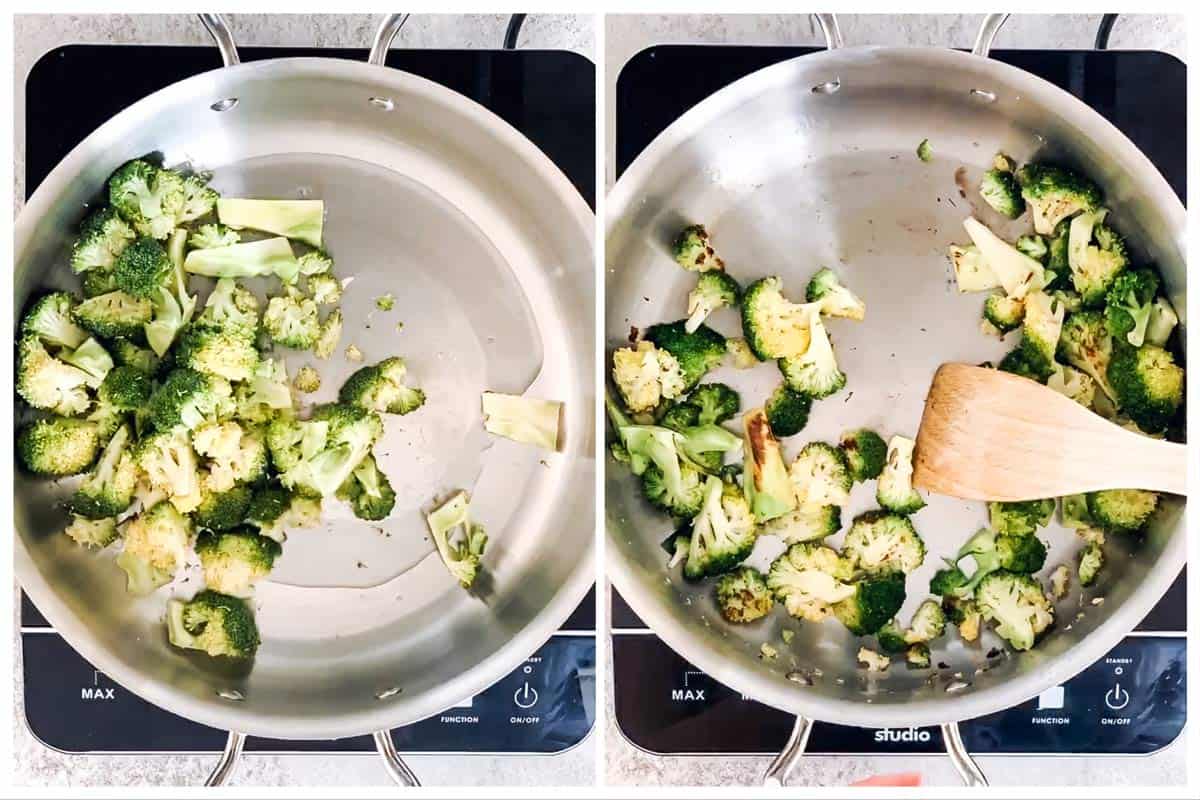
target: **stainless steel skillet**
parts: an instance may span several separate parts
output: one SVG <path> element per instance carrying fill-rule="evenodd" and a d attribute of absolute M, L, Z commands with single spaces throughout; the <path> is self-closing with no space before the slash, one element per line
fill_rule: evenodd
<path fill-rule="evenodd" d="M 1029 223 L 1005 224 L 986 207 L 972 209 L 973 188 L 998 149 L 1022 161 L 1035 156 L 1063 160 L 1096 177 L 1141 260 L 1159 265 L 1176 308 L 1186 307 L 1185 211 L 1159 172 L 1125 137 L 1089 107 L 1040 79 L 986 57 L 1004 14 L 988 17 L 972 54 L 929 48 L 843 47 L 834 18 L 819 14 L 829 49 L 763 69 L 712 95 L 661 133 L 622 176 L 607 200 L 606 345 L 623 346 L 631 328 L 682 317 L 691 280 L 671 262 L 668 240 L 685 222 L 704 221 L 735 278 L 779 274 L 794 293 L 820 265 L 833 266 L 869 305 L 865 323 L 834 321 L 831 332 L 849 384 L 841 394 L 816 404 L 807 429 L 783 445 L 789 457 L 810 440 L 835 441 L 843 429 L 865 425 L 887 433 L 915 434 L 932 369 L 944 361 L 996 359 L 1014 344 L 989 340 L 978 333 L 979 298 L 958 295 L 944 257 L 945 245 L 966 239 L 960 222 L 971 212 L 1012 236 Z M 964 777 L 984 779 L 964 756 L 954 723 L 1015 705 L 1072 676 L 1105 654 L 1145 616 L 1180 572 L 1186 556 L 1182 502 L 1170 501 L 1137 552 L 1113 544 L 1102 606 L 1074 592 L 1058 606 L 1059 626 L 1035 651 L 1004 659 L 986 657 L 996 638 L 969 648 L 953 637 L 943 639 L 932 660 L 949 665 L 930 679 L 928 672 L 893 669 L 881 677 L 867 676 L 854 662 L 859 642 L 834 623 L 800 625 L 775 615 L 767 624 L 739 629 L 720 622 L 708 587 L 667 581 L 660 541 L 669 533 L 670 522 L 650 511 L 623 466 L 609 464 L 606 484 L 609 576 L 637 614 L 687 660 L 747 696 L 798 715 L 802 723 L 770 775 L 783 778 L 804 746 L 809 718 L 867 727 L 939 725 Z M 937 561 L 985 521 L 982 505 L 934 497 L 914 521 L 930 547 L 926 566 L 912 577 L 906 616 L 920 600 Z M 778 384 L 776 371 L 764 367 L 745 373 L 728 368 L 709 376 L 741 390 L 748 405 Z M 1073 558 L 1074 534 L 1050 528 L 1051 566 Z M 774 661 L 759 658 L 762 642 L 779 643 L 784 624 L 797 633 Z M 873 506 L 872 487 L 857 488 L 846 511 L 851 516 Z M 726 311 L 713 325 L 727 335 L 740 335 L 736 315 Z M 927 137 L 936 155 L 929 165 L 916 160 L 914 148 Z M 776 553 L 763 545 L 751 562 L 763 567 Z"/>
<path fill-rule="evenodd" d="M 342 308 L 348 322 L 342 344 L 355 343 L 370 361 L 402 353 L 431 400 L 418 414 L 390 420 L 380 451 L 398 494 L 397 509 L 380 530 L 334 514 L 325 528 L 293 533 L 277 570 L 255 595 L 264 644 L 249 672 L 234 672 L 169 647 L 162 629 L 163 596 L 131 601 L 110 555 L 81 553 L 60 535 L 65 516 L 55 506 L 69 488 L 18 476 L 14 487 L 16 576 L 40 610 L 83 656 L 130 691 L 183 716 L 242 735 L 318 739 L 380 732 L 442 711 L 506 675 L 550 636 L 582 599 L 593 580 L 593 534 L 590 524 L 593 502 L 593 218 L 582 198 L 543 153 L 500 119 L 451 90 L 383 65 L 387 47 L 404 19 L 394 15 L 381 24 L 368 64 L 313 57 L 238 64 L 231 36 L 218 16 L 205 17 L 227 66 L 158 91 L 111 119 L 71 152 L 32 196 L 15 225 L 14 303 L 18 311 L 41 286 L 75 287 L 64 257 L 85 206 L 99 195 L 108 172 L 127 159 L 157 150 L 168 164 L 187 162 L 214 172 L 214 184 L 227 195 L 320 197 L 327 202 L 326 238 L 341 277 L 354 276 Z M 471 489 L 478 519 L 489 526 L 488 578 L 474 595 L 465 594 L 444 572 L 428 540 L 422 514 L 434 499 L 457 487 Z M 562 447 L 553 455 L 483 434 L 478 395 L 485 388 L 564 401 Z M 329 400 L 354 365 L 338 355 L 319 364 L 325 388 L 313 401 Z M 383 315 L 372 301 L 386 291 L 396 296 L 396 310 Z"/>

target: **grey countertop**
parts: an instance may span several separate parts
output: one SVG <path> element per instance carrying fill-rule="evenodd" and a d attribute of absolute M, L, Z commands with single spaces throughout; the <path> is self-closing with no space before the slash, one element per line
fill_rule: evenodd
<path fill-rule="evenodd" d="M 810 15 L 778 15 L 682 16 L 672 15 L 610 15 L 606 21 L 607 181 L 613 183 L 614 88 L 621 69 L 632 56 L 653 44 L 714 43 L 820 45 L 824 42 Z M 1179 741 L 1155 756 L 1136 758 L 1054 758 L 998 757 L 979 759 L 993 785 L 1170 785 L 1186 781 L 1186 762 L 1183 743 Z M 770 758 L 656 757 L 636 748 L 623 737 L 614 719 L 611 686 L 606 687 L 606 781 L 611 784 L 676 785 L 753 785 L 760 782 Z M 971 47 L 982 15 L 838 15 L 846 45 L 867 44 Z M 920 771 L 926 785 L 961 785 L 947 758 L 843 757 L 806 757 L 792 778 L 795 785 L 840 786 L 877 774 L 904 771 Z M 997 48 L 1091 48 L 1100 15 L 1013 15 L 997 38 Z M 1109 39 L 1112 48 L 1161 50 L 1186 60 L 1186 30 L 1182 15 L 1121 15 Z"/>
<path fill-rule="evenodd" d="M 24 79 L 41 54 L 66 43 L 211 44 L 205 32 L 192 14 L 161 15 L 17 15 L 14 20 L 15 60 L 15 141 L 14 198 L 24 198 Z M 199 785 L 217 761 L 214 756 L 73 756 L 50 750 L 31 736 L 23 720 L 21 670 L 16 664 L 14 723 L 14 784 L 52 786 L 129 785 Z M 577 785 L 594 783 L 596 740 L 594 733 L 575 749 L 557 756 L 414 756 L 406 760 L 425 785 Z M 288 785 L 333 786 L 380 785 L 389 782 L 378 757 L 366 755 L 305 756 L 274 756 L 246 755 L 230 780 L 231 785 Z M 380 16 L 376 15 L 229 15 L 229 20 L 239 45 L 308 45 L 338 47 L 368 47 Z M 395 42 L 394 47 L 498 48 L 502 42 L 509 15 L 413 15 Z M 518 42 L 523 47 L 572 50 L 593 59 L 594 18 L 589 15 L 529 15 Z"/>

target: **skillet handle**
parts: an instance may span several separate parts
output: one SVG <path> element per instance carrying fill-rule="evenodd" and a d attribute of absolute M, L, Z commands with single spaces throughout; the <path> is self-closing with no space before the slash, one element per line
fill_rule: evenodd
<path fill-rule="evenodd" d="M 387 53 L 395 37 L 409 18 L 410 14 L 390 14 L 385 16 L 376 32 L 367 60 L 369 64 L 381 67 L 385 66 Z"/>
<path fill-rule="evenodd" d="M 787 785 L 790 775 L 804 754 L 811 731 L 813 721 L 804 717 L 797 717 L 791 734 L 782 751 L 771 763 L 763 777 L 764 786 L 782 787 Z"/>
<path fill-rule="evenodd" d="M 967 750 L 960 734 L 958 723 L 946 723 L 941 726 L 943 741 L 952 764 L 966 787 L 985 787 L 989 785 L 985 775 Z"/>
<path fill-rule="evenodd" d="M 372 735 L 377 750 L 384 762 L 385 768 L 388 774 L 397 785 L 407 787 L 417 787 L 421 785 L 417 777 L 403 760 L 396 750 L 389 730 L 375 731 Z"/>
<path fill-rule="evenodd" d="M 235 41 L 227 22 L 222 14 L 197 14 L 200 20 L 212 38 L 220 53 L 224 67 L 237 66 L 240 62 Z"/>
<path fill-rule="evenodd" d="M 1003 13 L 986 15 L 982 23 L 972 50 L 973 54 L 984 58 L 988 57 L 996 36 L 1011 14 Z"/>
<path fill-rule="evenodd" d="M 204 787 L 223 786 L 228 780 L 241 755 L 245 740 L 245 735 L 238 732 L 231 731 L 228 735 L 226 746 L 217 764 L 205 781 Z"/>
<path fill-rule="evenodd" d="M 825 40 L 826 48 L 830 50 L 839 49 L 844 47 L 844 42 L 836 14 L 824 14 L 816 13 L 812 14 L 821 30 L 823 36 Z"/>

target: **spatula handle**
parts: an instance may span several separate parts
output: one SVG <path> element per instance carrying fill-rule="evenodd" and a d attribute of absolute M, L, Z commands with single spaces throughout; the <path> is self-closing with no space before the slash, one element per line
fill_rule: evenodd
<path fill-rule="evenodd" d="M 1139 488 L 1181 495 L 1187 495 L 1187 445 L 1152 439 L 1142 436 L 1132 435 L 1123 440 L 1119 449 L 1113 453 L 1110 466 L 1102 472 L 1097 471 L 1095 477 L 1105 484 L 1088 488 L 1092 491 L 1109 488 Z"/>

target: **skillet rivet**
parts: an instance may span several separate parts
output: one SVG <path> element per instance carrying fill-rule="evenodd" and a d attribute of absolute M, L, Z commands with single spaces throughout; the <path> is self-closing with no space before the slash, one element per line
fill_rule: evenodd
<path fill-rule="evenodd" d="M 229 111 L 239 104 L 239 99 L 235 97 L 221 99 L 210 106 L 211 110 L 219 112 Z"/>
<path fill-rule="evenodd" d="M 387 111 L 392 111 L 394 108 L 394 103 L 392 99 L 373 96 L 368 99 L 369 104 L 377 108 Z"/>
<path fill-rule="evenodd" d="M 836 93 L 841 88 L 840 79 L 834 79 L 834 80 L 813 86 L 811 92 L 815 94 L 824 94 L 828 95 Z"/>
<path fill-rule="evenodd" d="M 987 90 L 975 89 L 971 89 L 970 94 L 973 98 L 988 103 L 994 103 L 997 99 L 997 95 L 993 92 Z"/>

